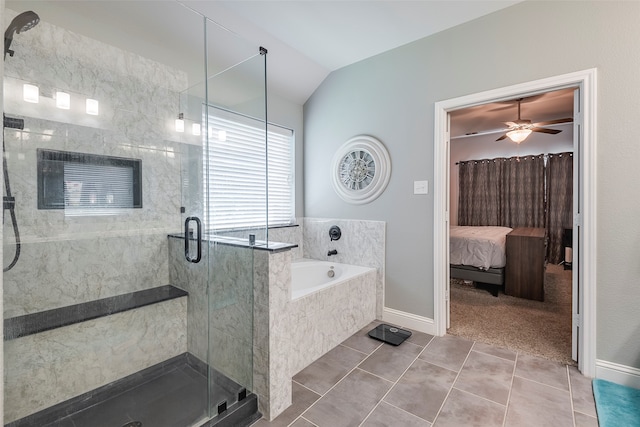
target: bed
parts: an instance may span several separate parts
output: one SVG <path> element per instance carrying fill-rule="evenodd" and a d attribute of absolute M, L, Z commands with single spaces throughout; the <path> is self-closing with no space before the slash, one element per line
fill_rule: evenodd
<path fill-rule="evenodd" d="M 500 286 L 504 284 L 504 268 L 506 264 L 506 235 L 511 232 L 513 228 L 493 226 L 451 226 L 450 231 L 450 277 L 453 278 Z M 497 295 L 496 291 L 492 294 Z"/>

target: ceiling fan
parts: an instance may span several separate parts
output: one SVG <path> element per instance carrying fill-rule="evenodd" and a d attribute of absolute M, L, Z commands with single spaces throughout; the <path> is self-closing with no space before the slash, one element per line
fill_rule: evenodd
<path fill-rule="evenodd" d="M 508 137 L 513 141 L 519 144 L 523 141 L 533 132 L 537 132 L 551 134 L 558 134 L 563 130 L 545 128 L 540 126 L 545 126 L 569 122 L 573 122 L 573 118 L 566 118 L 540 122 L 534 123 L 527 119 L 521 119 L 521 102 L 523 98 L 517 99 L 518 111 L 518 118 L 517 120 L 505 123 L 509 128 L 506 133 L 500 137 L 495 141 L 500 141 Z"/>

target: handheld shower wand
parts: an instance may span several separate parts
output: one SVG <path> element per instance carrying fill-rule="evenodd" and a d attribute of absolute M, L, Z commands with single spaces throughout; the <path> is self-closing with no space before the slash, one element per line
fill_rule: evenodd
<path fill-rule="evenodd" d="M 15 199 L 12 195 L 9 180 L 4 139 L 4 127 L 19 129 L 24 129 L 24 121 L 21 119 L 17 119 L 6 117 L 3 112 L 3 171 L 6 196 L 3 197 L 3 210 L 9 210 L 10 216 L 15 237 L 16 246 L 14 256 L 11 262 L 8 266 L 3 268 L 4 273 L 9 270 L 17 263 L 20 255 L 21 247 L 20 237 L 15 210 Z M 11 22 L 4 35 L 4 60 L 6 60 L 7 52 L 12 58 L 15 52 L 10 49 L 14 34 L 19 34 L 32 28 L 38 24 L 40 20 L 39 16 L 33 11 L 26 11 L 16 16 Z"/>
<path fill-rule="evenodd" d="M 39 16 L 34 11 L 25 11 L 14 18 L 6 30 L 4 36 L 4 59 L 6 59 L 7 52 L 11 58 L 14 54 L 14 51 L 10 49 L 11 44 L 15 33 L 19 34 L 22 32 L 27 31 L 36 26 L 40 20 Z"/>

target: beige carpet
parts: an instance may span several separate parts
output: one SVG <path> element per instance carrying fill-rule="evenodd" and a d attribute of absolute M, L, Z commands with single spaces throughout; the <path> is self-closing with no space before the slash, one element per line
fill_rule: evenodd
<path fill-rule="evenodd" d="M 547 264 L 545 275 L 545 301 L 541 302 L 507 296 L 501 291 L 496 298 L 485 290 L 476 288 L 457 279 L 451 279 L 451 327 L 448 331 L 449 334 L 518 351 L 569 364 L 574 364 L 571 357 L 571 270 L 563 270 L 563 266 Z"/>

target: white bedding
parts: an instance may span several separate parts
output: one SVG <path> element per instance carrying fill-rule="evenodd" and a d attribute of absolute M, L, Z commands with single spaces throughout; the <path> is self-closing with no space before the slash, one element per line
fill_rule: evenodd
<path fill-rule="evenodd" d="M 513 228 L 492 226 L 452 226 L 450 229 L 450 264 L 457 265 L 467 265 L 476 267 L 485 270 L 492 268 L 503 268 L 506 264 L 506 236 Z"/>

